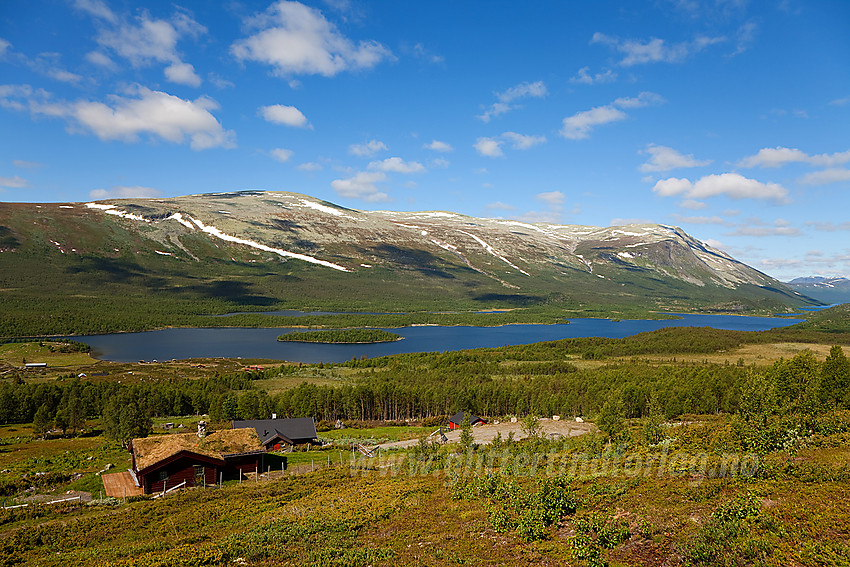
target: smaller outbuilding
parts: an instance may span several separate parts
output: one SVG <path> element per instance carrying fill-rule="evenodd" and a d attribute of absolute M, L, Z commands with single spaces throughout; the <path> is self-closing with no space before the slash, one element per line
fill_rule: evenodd
<path fill-rule="evenodd" d="M 463 411 L 459 411 L 449 420 L 449 428 L 453 430 L 461 428 L 467 416 L 471 426 L 487 424 L 486 420 L 472 414 L 468 414 Z"/>
<path fill-rule="evenodd" d="M 244 428 L 254 428 L 261 443 L 267 451 L 286 449 L 299 445 L 318 443 L 318 437 L 316 432 L 314 419 L 310 417 L 302 418 L 288 418 L 276 419 L 232 421 L 233 429 Z"/>

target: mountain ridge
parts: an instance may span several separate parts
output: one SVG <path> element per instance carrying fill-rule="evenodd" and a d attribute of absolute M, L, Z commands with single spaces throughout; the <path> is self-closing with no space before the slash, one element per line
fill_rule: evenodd
<path fill-rule="evenodd" d="M 472 217 L 447 211 L 359 211 L 294 192 L 240 191 L 169 198 L 109 199 L 84 203 L 0 203 L 0 274 L 0 301 L 10 301 L 22 312 L 27 301 L 43 300 L 48 283 L 52 294 L 75 302 L 137 297 L 146 302 L 227 300 L 229 307 L 247 306 L 329 307 L 359 310 L 438 310 L 544 306 L 582 312 L 630 308 L 661 311 L 694 310 L 709 312 L 769 312 L 818 303 L 673 226 L 654 224 L 594 227 Z M 201 314 L 201 307 L 181 305 L 179 309 Z"/>

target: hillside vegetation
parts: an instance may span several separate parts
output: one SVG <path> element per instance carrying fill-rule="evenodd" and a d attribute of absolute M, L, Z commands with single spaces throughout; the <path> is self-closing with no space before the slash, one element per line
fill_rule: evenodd
<path fill-rule="evenodd" d="M 344 327 L 369 325 L 396 326 L 419 323 L 491 325 L 512 322 L 548 323 L 571 316 L 639 317 L 654 311 L 690 311 L 770 314 L 817 302 L 685 234 L 680 229 L 658 225 L 601 228 L 526 224 L 443 213 L 399 213 L 353 211 L 297 194 L 248 192 L 157 200 L 121 200 L 108 204 L 0 204 L 0 337 L 11 337 L 132 331 L 173 326 L 287 326 L 298 324 Z M 293 309 L 395 314 L 395 324 L 363 322 L 355 316 L 327 316 L 299 323 L 288 318 L 249 314 L 220 319 L 208 315 Z M 471 314 L 492 309 L 510 310 L 484 319 Z"/>

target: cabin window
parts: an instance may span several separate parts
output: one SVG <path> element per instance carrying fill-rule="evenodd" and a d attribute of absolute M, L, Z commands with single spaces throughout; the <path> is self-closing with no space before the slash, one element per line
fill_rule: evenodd
<path fill-rule="evenodd" d="M 169 476 L 168 471 L 164 470 L 159 471 L 159 480 L 162 481 L 168 480 Z"/>
<path fill-rule="evenodd" d="M 194 476 L 197 478 L 203 478 L 204 476 L 204 466 L 202 465 L 193 465 L 194 471 Z"/>

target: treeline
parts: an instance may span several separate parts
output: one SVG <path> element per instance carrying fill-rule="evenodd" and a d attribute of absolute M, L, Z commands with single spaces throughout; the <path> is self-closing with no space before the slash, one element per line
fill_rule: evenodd
<path fill-rule="evenodd" d="M 391 342 L 400 339 L 400 335 L 380 329 L 374 329 L 363 328 L 359 329 L 345 329 L 314 331 L 293 332 L 281 335 L 277 337 L 277 341 L 288 342 L 336 343 L 360 344 L 365 343 Z"/>
<path fill-rule="evenodd" d="M 245 372 L 231 375 L 192 380 L 188 379 L 136 384 L 122 384 L 114 382 L 90 382 L 70 375 L 49 383 L 26 383 L 19 379 L 7 380 L 0 383 L 0 424 L 23 423 L 34 423 L 37 435 L 55 427 L 64 431 L 78 431 L 88 418 L 111 418 L 121 429 L 122 413 L 126 422 L 157 416 L 207 414 L 225 393 L 251 389 L 253 375 Z M 103 426 L 107 429 L 113 424 L 107 419 Z"/>

